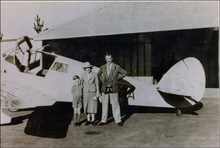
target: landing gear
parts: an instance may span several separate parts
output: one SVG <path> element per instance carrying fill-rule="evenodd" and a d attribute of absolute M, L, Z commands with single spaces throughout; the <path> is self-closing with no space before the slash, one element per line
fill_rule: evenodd
<path fill-rule="evenodd" d="M 176 112 L 176 116 L 181 116 L 182 114 L 180 109 L 177 109 Z"/>

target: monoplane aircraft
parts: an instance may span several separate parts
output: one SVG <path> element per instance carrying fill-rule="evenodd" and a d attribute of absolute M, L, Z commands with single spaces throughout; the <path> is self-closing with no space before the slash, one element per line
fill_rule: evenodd
<path fill-rule="evenodd" d="M 1 124 L 10 123 L 12 118 L 5 110 L 16 113 L 23 109 L 33 108 L 41 106 L 50 106 L 57 102 L 72 102 L 72 97 L 70 91 L 74 81 L 72 79 L 73 75 L 77 75 L 81 76 L 83 70 L 82 68 L 84 63 L 50 52 L 46 52 L 43 50 L 47 45 L 35 50 L 33 48 L 29 37 L 25 36 L 18 39 L 15 48 L 4 52 L 1 58 L 2 65 L 1 66 Z M 128 76 L 119 82 L 122 87 L 125 86 L 128 98 L 128 105 L 135 106 L 160 107 L 161 108 L 177 108 L 177 115 L 181 115 L 181 109 L 195 105 L 200 102 L 203 96 L 205 88 L 205 76 L 203 67 L 199 61 L 193 57 L 189 57 L 180 61 L 172 67 L 169 71 L 165 73 L 161 80 L 156 84 L 152 84 L 141 81 Z M 98 72 L 99 68 L 94 66 L 93 71 Z"/>

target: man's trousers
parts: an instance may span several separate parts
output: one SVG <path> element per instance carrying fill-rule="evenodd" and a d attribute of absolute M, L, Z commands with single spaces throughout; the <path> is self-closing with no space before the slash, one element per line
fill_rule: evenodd
<path fill-rule="evenodd" d="M 108 115 L 108 106 L 109 100 L 110 98 L 110 102 L 112 106 L 112 110 L 113 116 L 115 120 L 116 124 L 117 123 L 121 122 L 121 118 L 120 107 L 118 99 L 118 93 L 114 93 L 106 94 L 102 93 L 103 100 L 102 101 L 102 117 L 101 121 L 102 123 L 106 123 Z"/>

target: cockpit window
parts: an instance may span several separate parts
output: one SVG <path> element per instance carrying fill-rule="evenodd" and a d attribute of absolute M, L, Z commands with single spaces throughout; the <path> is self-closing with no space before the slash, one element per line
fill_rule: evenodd
<path fill-rule="evenodd" d="M 67 73 L 68 67 L 68 65 L 63 63 L 56 62 L 53 66 L 51 70 L 54 70 L 60 72 Z"/>

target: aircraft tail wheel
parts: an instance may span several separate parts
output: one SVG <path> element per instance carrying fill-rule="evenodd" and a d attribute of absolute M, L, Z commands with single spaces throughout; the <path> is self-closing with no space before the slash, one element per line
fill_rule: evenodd
<path fill-rule="evenodd" d="M 176 112 L 176 116 L 181 116 L 182 114 L 180 109 L 177 109 Z"/>

